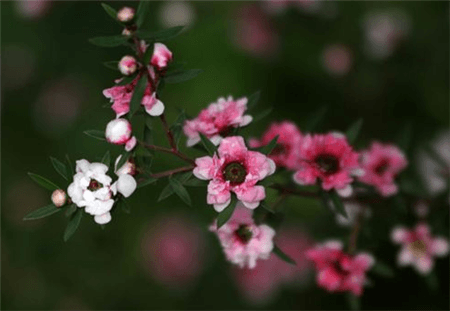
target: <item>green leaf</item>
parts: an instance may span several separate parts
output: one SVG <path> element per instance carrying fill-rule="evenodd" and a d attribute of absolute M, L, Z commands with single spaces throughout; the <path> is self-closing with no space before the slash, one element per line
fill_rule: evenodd
<path fill-rule="evenodd" d="M 130 84 L 136 77 L 137 77 L 138 73 L 137 71 L 136 73 L 130 76 L 124 77 L 118 82 L 117 81 L 116 86 L 122 86 Z"/>
<path fill-rule="evenodd" d="M 381 276 L 390 278 L 394 277 L 394 274 L 393 269 L 383 263 L 377 261 L 375 265 L 373 266 L 371 270 L 372 272 Z"/>
<path fill-rule="evenodd" d="M 75 171 L 73 167 L 72 162 L 68 154 L 67 153 L 65 157 L 69 168 L 69 172 L 71 176 L 73 173 L 74 175 Z"/>
<path fill-rule="evenodd" d="M 260 113 L 255 116 L 254 116 L 253 121 L 254 122 L 252 123 L 257 122 L 268 116 L 272 111 L 274 109 L 271 107 L 269 108 L 264 110 Z"/>
<path fill-rule="evenodd" d="M 120 204 L 122 211 L 126 213 L 126 214 L 130 214 L 131 213 L 131 209 L 130 206 L 127 201 L 123 198 L 120 200 Z"/>
<path fill-rule="evenodd" d="M 319 194 L 323 205 L 326 209 L 330 209 L 330 204 L 329 202 L 331 201 L 330 194 L 326 191 L 323 190 L 319 184 L 320 189 L 319 187 Z"/>
<path fill-rule="evenodd" d="M 336 191 L 332 190 L 329 194 L 335 208 L 335 211 L 347 219 L 348 217 L 341 199 L 338 195 Z"/>
<path fill-rule="evenodd" d="M 405 200 L 401 194 L 402 193 L 399 193 L 392 198 L 392 199 L 395 206 L 399 212 L 404 214 L 407 213 L 408 208 L 407 207 Z"/>
<path fill-rule="evenodd" d="M 174 190 L 172 188 L 170 182 L 162 191 L 158 199 L 158 203 L 159 202 L 169 197 L 173 194 L 174 194 Z"/>
<path fill-rule="evenodd" d="M 50 158 L 50 159 L 55 170 L 66 180 L 68 180 L 67 171 L 65 164 L 64 164 L 55 158 L 51 157 Z"/>
<path fill-rule="evenodd" d="M 151 32 L 143 31 L 138 31 L 137 35 L 142 39 L 153 41 L 165 41 L 173 38 L 179 35 L 183 29 L 185 27 L 183 26 L 176 26 L 174 27 L 158 31 Z"/>
<path fill-rule="evenodd" d="M 269 155 L 275 147 L 276 147 L 279 136 L 278 134 L 277 136 L 272 139 L 268 144 L 260 148 L 259 151 L 260 152 L 266 155 Z"/>
<path fill-rule="evenodd" d="M 167 83 L 171 83 L 171 84 L 183 82 L 190 80 L 194 78 L 202 72 L 204 71 L 200 69 L 189 69 L 187 70 L 175 72 L 171 74 L 168 73 L 163 80 Z"/>
<path fill-rule="evenodd" d="M 142 182 L 138 184 L 137 188 L 141 188 L 151 184 L 155 183 L 158 179 L 151 177 L 147 177 L 147 179 Z"/>
<path fill-rule="evenodd" d="M 77 209 L 78 208 L 76 204 L 72 204 L 70 205 L 66 208 L 65 216 L 67 217 L 70 217 Z"/>
<path fill-rule="evenodd" d="M 87 130 L 83 132 L 83 133 L 93 138 L 104 141 L 106 140 L 105 136 L 105 132 L 104 131 L 96 130 Z"/>
<path fill-rule="evenodd" d="M 221 212 L 218 214 L 217 221 L 217 228 L 219 228 L 221 227 L 231 218 L 236 206 L 237 202 L 238 202 L 237 198 L 233 195 L 232 195 L 230 204 Z"/>
<path fill-rule="evenodd" d="M 247 108 L 248 111 L 254 107 L 255 107 L 259 100 L 261 95 L 261 91 L 258 91 L 248 97 Z"/>
<path fill-rule="evenodd" d="M 103 3 L 101 3 L 102 6 L 106 13 L 115 20 L 117 21 L 117 11 L 113 8 L 107 4 Z"/>
<path fill-rule="evenodd" d="M 395 141 L 398 147 L 406 153 L 407 153 L 411 144 L 413 132 L 413 126 L 412 122 L 407 122 L 402 128 L 396 135 Z"/>
<path fill-rule="evenodd" d="M 199 133 L 200 138 L 203 145 L 207 151 L 210 156 L 213 156 L 216 151 L 217 147 L 206 137 L 201 133 Z"/>
<path fill-rule="evenodd" d="M 83 213 L 82 209 L 77 209 L 75 213 L 71 216 L 67 226 L 64 233 L 64 240 L 66 243 L 73 234 L 74 234 L 78 227 L 80 223 Z"/>
<path fill-rule="evenodd" d="M 363 123 L 363 119 L 361 117 L 360 119 L 353 123 L 348 129 L 345 134 L 349 143 L 349 144 L 353 144 L 358 136 L 359 133 Z"/>
<path fill-rule="evenodd" d="M 101 161 L 101 163 L 102 163 L 109 167 L 111 163 L 110 151 L 108 150 L 103 157 Z"/>
<path fill-rule="evenodd" d="M 296 265 L 296 262 L 286 254 L 276 245 L 274 245 L 272 252 L 276 255 L 281 259 L 286 262 L 293 265 Z"/>
<path fill-rule="evenodd" d="M 265 203 L 267 202 L 261 201 L 260 204 L 260 206 L 266 210 L 267 211 L 273 214 L 276 212 L 270 207 Z"/>
<path fill-rule="evenodd" d="M 173 190 L 184 202 L 190 206 L 191 206 L 191 199 L 189 193 L 179 180 L 175 179 L 176 178 L 169 177 L 169 182 Z"/>
<path fill-rule="evenodd" d="M 350 310 L 355 311 L 361 310 L 360 302 L 360 298 L 359 297 L 354 295 L 350 293 L 347 293 L 346 295 L 350 308 Z"/>
<path fill-rule="evenodd" d="M 321 107 L 320 109 L 315 112 L 309 117 L 307 122 L 305 126 L 304 127 L 303 132 L 310 132 L 314 131 L 317 127 L 323 120 L 328 109 L 327 107 Z"/>
<path fill-rule="evenodd" d="M 102 47 L 116 47 L 122 45 L 127 42 L 128 38 L 125 36 L 121 35 L 117 35 L 115 36 L 111 36 L 97 37 L 89 39 L 89 42 L 94 45 Z"/>
<path fill-rule="evenodd" d="M 120 159 L 116 166 L 114 167 L 117 167 L 119 169 L 127 162 L 131 155 L 131 152 L 123 151 L 121 155 L 120 154 Z"/>
<path fill-rule="evenodd" d="M 191 187 L 206 187 L 208 185 L 208 181 L 201 180 L 196 178 L 194 178 L 182 183 L 186 186 Z"/>
<path fill-rule="evenodd" d="M 136 24 L 139 29 L 143 24 L 148 14 L 149 6 L 150 6 L 150 2 L 148 1 L 141 0 L 136 11 Z"/>
<path fill-rule="evenodd" d="M 154 43 L 150 43 L 150 44 L 147 49 L 143 57 L 143 64 L 149 64 L 153 55 L 154 49 Z"/>
<path fill-rule="evenodd" d="M 114 70 L 119 70 L 118 66 L 119 62 L 117 61 L 109 61 L 107 62 L 103 62 L 103 65 L 108 68 Z"/>
<path fill-rule="evenodd" d="M 141 102 L 144 95 L 147 84 L 148 83 L 146 75 L 142 75 L 135 87 L 130 103 L 130 107 L 129 116 L 130 119 L 139 108 L 141 106 Z"/>
<path fill-rule="evenodd" d="M 39 175 L 32 173 L 29 172 L 28 174 L 33 181 L 34 181 L 41 186 L 49 190 L 53 190 L 60 189 L 58 186 L 49 180 Z"/>
<path fill-rule="evenodd" d="M 44 207 L 38 209 L 26 215 L 23 219 L 24 220 L 33 220 L 43 218 L 51 215 L 60 211 L 61 211 L 61 208 L 56 207 L 54 204 L 51 204 Z"/>
<path fill-rule="evenodd" d="M 185 112 L 184 109 L 182 109 L 178 117 L 174 123 L 170 128 L 171 131 L 173 135 L 176 146 L 178 146 L 182 131 L 182 127 L 186 118 Z"/>

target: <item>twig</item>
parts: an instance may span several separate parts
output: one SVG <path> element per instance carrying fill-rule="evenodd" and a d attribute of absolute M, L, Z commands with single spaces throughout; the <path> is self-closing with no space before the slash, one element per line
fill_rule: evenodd
<path fill-rule="evenodd" d="M 158 173 L 152 174 L 150 174 L 151 177 L 156 178 L 160 178 L 168 176 L 179 173 L 186 172 L 193 170 L 194 167 L 192 166 L 188 166 L 186 167 L 182 167 L 175 169 Z"/>
<path fill-rule="evenodd" d="M 194 165 L 195 163 L 195 161 L 190 158 L 179 151 L 159 146 L 154 145 L 146 144 L 142 142 L 139 142 L 142 146 L 148 149 L 159 151 L 167 153 L 172 154 L 189 163 Z"/>

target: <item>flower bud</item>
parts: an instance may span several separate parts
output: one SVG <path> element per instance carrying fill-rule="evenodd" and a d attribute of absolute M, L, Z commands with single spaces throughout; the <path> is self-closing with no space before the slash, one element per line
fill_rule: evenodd
<path fill-rule="evenodd" d="M 117 18 L 120 22 L 124 22 L 125 23 L 129 22 L 133 19 L 135 14 L 135 10 L 133 8 L 127 7 L 123 7 L 122 10 L 121 8 L 117 14 Z"/>
<path fill-rule="evenodd" d="M 155 43 L 154 46 L 154 50 L 153 55 L 151 59 L 151 65 L 155 67 L 159 70 L 163 69 L 163 68 L 167 67 L 168 63 L 172 60 L 172 53 L 167 47 L 167 46 L 161 43 Z"/>
<path fill-rule="evenodd" d="M 60 207 L 64 205 L 67 197 L 65 191 L 61 189 L 56 189 L 52 194 L 51 199 L 53 203 L 56 207 Z"/>
<path fill-rule="evenodd" d="M 131 123 L 127 120 L 122 118 L 118 118 L 109 122 L 106 128 L 105 135 L 108 142 L 113 144 L 122 145 L 126 144 L 130 140 L 132 131 Z"/>
<path fill-rule="evenodd" d="M 118 65 L 118 67 L 120 71 L 123 75 L 127 75 L 127 76 L 132 74 L 136 71 L 137 67 L 137 63 L 135 58 L 131 56 L 127 55 L 128 56 L 124 56 L 120 61 Z"/>
<path fill-rule="evenodd" d="M 133 33 L 130 29 L 126 28 L 124 28 L 122 32 L 122 35 L 125 36 L 130 37 Z"/>
<path fill-rule="evenodd" d="M 123 164 L 119 169 L 117 166 L 122 156 L 123 155 L 119 155 L 116 160 L 115 163 L 115 167 L 114 165 L 116 175 L 119 176 L 124 174 L 135 175 L 136 173 L 136 166 L 132 158 L 131 158 L 125 162 L 127 163 Z"/>

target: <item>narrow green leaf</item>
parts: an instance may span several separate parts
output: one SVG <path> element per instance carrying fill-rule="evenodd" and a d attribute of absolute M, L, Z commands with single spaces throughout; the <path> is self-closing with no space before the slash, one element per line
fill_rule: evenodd
<path fill-rule="evenodd" d="M 176 144 L 176 146 L 178 146 L 182 131 L 182 127 L 186 119 L 186 117 L 184 109 L 182 109 L 179 115 L 174 123 L 170 128 L 171 131 L 174 137 L 174 140 Z"/>
<path fill-rule="evenodd" d="M 254 115 L 253 122 L 253 123 L 257 122 L 268 116 L 272 111 L 274 109 L 271 107 L 269 108 L 264 110 L 260 113 L 255 116 Z"/>
<path fill-rule="evenodd" d="M 146 76 L 142 75 L 135 88 L 130 102 L 130 106 L 129 117 L 130 119 L 139 108 L 141 106 L 141 102 L 148 82 Z"/>
<path fill-rule="evenodd" d="M 377 261 L 375 265 L 372 267 L 371 271 L 374 273 L 384 277 L 392 278 L 394 275 L 393 269 L 383 263 Z"/>
<path fill-rule="evenodd" d="M 176 26 L 174 27 L 162 30 L 152 32 L 144 31 L 138 31 L 137 35 L 142 39 L 153 41 L 166 41 L 175 37 L 179 35 L 182 31 L 184 27 L 185 26 Z"/>
<path fill-rule="evenodd" d="M 60 211 L 61 211 L 61 208 L 56 207 L 54 204 L 51 204 L 44 207 L 38 209 L 26 215 L 23 219 L 24 220 L 33 220 L 43 218 L 51 215 Z"/>
<path fill-rule="evenodd" d="M 191 199 L 189 194 L 185 187 L 184 187 L 180 181 L 174 178 L 169 177 L 169 182 L 173 190 L 184 202 L 190 206 L 191 206 Z"/>
<path fill-rule="evenodd" d="M 154 44 L 152 41 L 148 47 L 143 57 L 143 63 L 145 64 L 149 64 L 153 55 L 154 49 Z"/>
<path fill-rule="evenodd" d="M 77 209 L 78 208 L 76 204 L 72 204 L 70 205 L 66 208 L 65 216 L 67 217 L 70 217 Z"/>
<path fill-rule="evenodd" d="M 158 203 L 159 202 L 169 197 L 173 194 L 174 194 L 174 190 L 172 188 L 170 182 L 162 191 L 158 199 Z"/>
<path fill-rule="evenodd" d="M 41 186 L 49 190 L 53 190 L 60 189 L 58 186 L 49 180 L 39 175 L 32 173 L 29 172 L 28 174 L 33 181 L 34 181 Z"/>
<path fill-rule="evenodd" d="M 183 82 L 190 80 L 194 78 L 202 72 L 204 71 L 200 69 L 189 69 L 183 71 L 175 72 L 171 74 L 167 74 L 164 79 L 165 82 L 171 84 Z"/>
<path fill-rule="evenodd" d="M 64 241 L 67 242 L 71 236 L 75 233 L 80 223 L 83 213 L 82 209 L 77 209 L 76 211 L 71 217 L 65 230 L 64 235 Z"/>
<path fill-rule="evenodd" d="M 114 166 L 120 169 L 126 162 L 127 162 L 131 155 L 131 152 L 123 151 L 120 157 L 120 159 L 116 166 Z"/>
<path fill-rule="evenodd" d="M 93 138 L 104 141 L 106 140 L 105 137 L 105 133 L 104 131 L 96 130 L 87 130 L 83 132 L 83 133 Z"/>
<path fill-rule="evenodd" d="M 217 221 L 217 228 L 219 228 L 221 227 L 231 218 L 236 206 L 237 202 L 238 202 L 237 198 L 233 195 L 232 195 L 230 204 L 221 212 L 218 214 Z"/>
<path fill-rule="evenodd" d="M 67 169 L 65 165 L 66 164 L 64 164 L 55 158 L 51 157 L 50 158 L 50 159 L 55 170 L 66 180 L 68 180 Z"/>
<path fill-rule="evenodd" d="M 118 66 L 119 62 L 117 61 L 109 61 L 107 62 L 103 62 L 103 65 L 108 68 L 113 70 L 117 70 L 117 71 L 119 70 Z"/>
<path fill-rule="evenodd" d="M 286 254 L 276 245 L 274 245 L 272 252 L 276 255 L 281 259 L 286 262 L 293 265 L 296 265 L 296 262 Z"/>
<path fill-rule="evenodd" d="M 208 185 L 208 181 L 201 180 L 196 178 L 194 178 L 182 183 L 186 186 L 191 187 L 206 187 Z"/>
<path fill-rule="evenodd" d="M 276 147 L 279 136 L 278 134 L 277 136 L 272 139 L 268 144 L 260 148 L 259 151 L 260 152 L 266 155 L 269 155 L 275 147 Z"/>
<path fill-rule="evenodd" d="M 106 13 L 112 18 L 117 21 L 117 11 L 113 8 L 107 4 L 103 3 L 101 3 L 102 6 Z"/>
<path fill-rule="evenodd" d="M 335 211 L 347 219 L 348 217 L 341 199 L 338 195 L 336 191 L 332 190 L 329 194 L 335 208 Z"/>
<path fill-rule="evenodd" d="M 89 39 L 89 42 L 94 45 L 102 47 L 116 47 L 122 45 L 127 42 L 128 38 L 125 36 L 121 35 L 117 35 L 115 36 L 111 36 L 97 37 Z"/>
<path fill-rule="evenodd" d="M 143 25 L 148 14 L 150 3 L 149 1 L 141 0 L 136 11 L 136 24 L 139 29 L 142 25 Z"/>
<path fill-rule="evenodd" d="M 193 176 L 192 172 L 187 172 L 183 173 L 177 174 L 173 177 L 175 178 L 183 184 L 187 181 Z"/>
<path fill-rule="evenodd" d="M 122 86 L 130 84 L 136 77 L 137 77 L 138 73 L 137 71 L 136 73 L 130 76 L 124 77 L 118 82 L 115 84 L 118 86 Z"/>
<path fill-rule="evenodd" d="M 360 119 L 353 123 L 348 129 L 345 134 L 346 134 L 347 139 L 350 144 L 353 144 L 358 136 L 363 123 L 363 119 L 361 117 Z"/>
<path fill-rule="evenodd" d="M 71 160 L 68 154 L 66 154 L 66 160 L 69 168 L 69 172 L 70 174 L 68 175 L 71 175 L 75 173 L 75 171 Z"/>
<path fill-rule="evenodd" d="M 248 97 L 247 108 L 247 110 L 249 110 L 256 106 L 259 100 L 261 95 L 261 91 L 257 91 Z"/>
<path fill-rule="evenodd" d="M 203 145 L 207 151 L 210 156 L 213 156 L 217 149 L 217 145 L 216 147 L 207 137 L 206 138 L 203 134 L 199 133 L 200 138 Z"/>
<path fill-rule="evenodd" d="M 327 107 L 321 107 L 320 109 L 315 112 L 309 117 L 307 122 L 303 130 L 305 132 L 310 132 L 314 131 L 317 127 L 323 120 L 328 109 Z"/>
<path fill-rule="evenodd" d="M 111 163 L 110 151 L 108 150 L 103 157 L 101 161 L 101 163 L 102 163 L 109 167 Z"/>
<path fill-rule="evenodd" d="M 158 179 L 151 177 L 147 177 L 147 179 L 142 182 L 138 184 L 137 188 L 141 188 L 151 184 L 155 183 Z"/>
<path fill-rule="evenodd" d="M 319 187 L 319 193 L 322 203 L 322 204 L 326 209 L 330 210 L 330 200 L 331 202 L 330 194 L 326 191 L 323 190 L 319 184 L 320 189 Z"/>
<path fill-rule="evenodd" d="M 261 201 L 260 204 L 260 206 L 266 210 L 267 211 L 273 214 L 276 212 L 270 207 L 265 203 L 267 202 Z"/>
<path fill-rule="evenodd" d="M 346 296 L 349 304 L 350 310 L 355 311 L 357 311 L 361 310 L 360 303 L 360 299 L 359 297 L 354 295 L 350 293 L 347 293 Z"/>

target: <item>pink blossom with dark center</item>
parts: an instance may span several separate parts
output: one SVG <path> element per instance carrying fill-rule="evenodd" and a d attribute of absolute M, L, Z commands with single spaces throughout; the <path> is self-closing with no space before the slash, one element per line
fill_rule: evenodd
<path fill-rule="evenodd" d="M 360 253 L 354 256 L 347 254 L 342 251 L 342 243 L 338 241 L 329 241 L 307 251 L 306 256 L 314 262 L 316 270 L 318 271 L 316 280 L 319 287 L 321 287 L 331 292 L 350 292 L 357 296 L 361 296 L 366 280 L 366 273 L 374 264 L 375 260 L 370 254 L 364 253 Z"/>
<path fill-rule="evenodd" d="M 405 266 L 410 265 L 414 267 L 416 271 L 422 274 L 427 274 L 432 271 L 434 264 L 434 257 L 442 257 L 447 255 L 449 251 L 449 246 L 448 239 L 441 237 L 432 237 L 428 224 L 420 223 L 414 228 L 409 230 L 401 226 L 396 227 L 392 232 L 391 237 L 394 243 L 401 244 L 402 248 L 398 255 L 397 261 L 399 266 Z"/>
<path fill-rule="evenodd" d="M 247 208 L 254 209 L 259 206 L 260 201 L 265 198 L 265 188 L 257 183 L 275 172 L 276 166 L 274 162 L 263 154 L 258 152 L 248 150 L 242 137 L 235 136 L 222 139 L 217 152 L 213 157 L 207 156 L 195 159 L 196 166 L 192 172 L 197 178 L 210 181 L 208 186 L 207 203 L 213 204 L 216 211 L 220 212 L 230 204 L 231 200 L 231 192 L 235 193 L 237 197 Z"/>
<path fill-rule="evenodd" d="M 288 121 L 284 121 L 279 123 L 272 123 L 271 125 L 262 136 L 261 140 L 251 139 L 249 143 L 250 147 L 255 148 L 267 145 L 272 140 L 278 135 L 277 145 L 268 156 L 275 162 L 278 167 L 285 167 L 289 169 L 293 169 L 297 166 L 299 155 L 300 146 L 302 139 L 302 135 L 300 131 L 294 123 Z"/>
<path fill-rule="evenodd" d="M 257 259 L 268 259 L 274 246 L 273 239 L 275 232 L 272 228 L 266 225 L 256 225 L 253 220 L 252 215 L 252 211 L 239 204 L 234 211 L 233 215 L 228 222 L 218 229 L 215 221 L 210 228 L 211 231 L 216 233 L 223 248 L 226 259 L 242 268 L 245 267 L 252 269 L 256 266 Z"/>
<path fill-rule="evenodd" d="M 235 100 L 230 95 L 227 99 L 223 98 L 219 98 L 217 102 L 209 105 L 206 109 L 202 110 L 198 116 L 194 119 L 186 121 L 183 130 L 185 134 L 188 138 L 187 143 L 188 146 L 192 146 L 201 141 L 200 140 L 199 132 L 204 135 L 217 145 L 219 144 L 223 137 L 229 135 L 233 128 L 246 126 L 252 121 L 252 117 L 249 115 L 244 115 L 247 109 L 247 98 L 243 98 Z"/>
<path fill-rule="evenodd" d="M 346 137 L 342 134 L 338 133 L 306 135 L 303 139 L 300 149 L 299 169 L 294 176 L 294 180 L 301 185 L 314 185 L 318 179 L 323 189 L 327 190 L 335 189 L 342 196 L 350 196 L 352 193 L 352 188 L 353 176 L 361 174 L 361 172 L 358 161 L 358 155 L 349 144 Z"/>
<path fill-rule="evenodd" d="M 369 149 L 361 152 L 362 157 L 361 158 L 362 167 L 365 173 L 363 176 L 359 177 L 360 181 L 373 186 L 384 196 L 390 196 L 398 192 L 398 188 L 394 181 L 396 176 L 407 166 L 408 162 L 405 156 L 399 148 L 393 145 L 386 144 L 382 144 L 378 142 L 374 142 Z"/>

